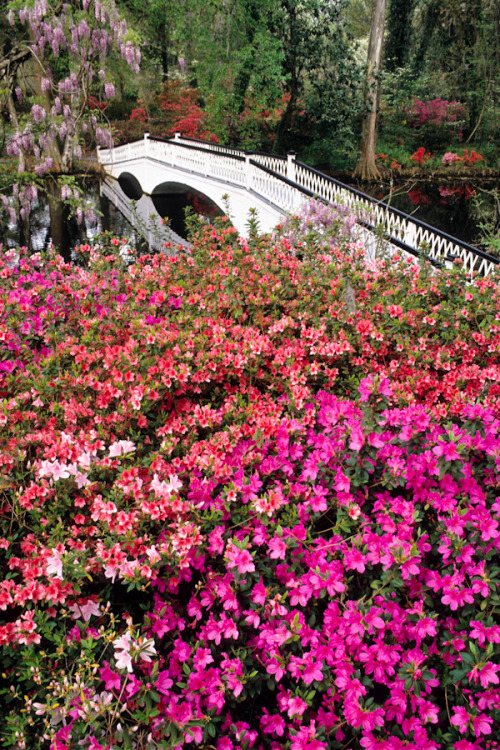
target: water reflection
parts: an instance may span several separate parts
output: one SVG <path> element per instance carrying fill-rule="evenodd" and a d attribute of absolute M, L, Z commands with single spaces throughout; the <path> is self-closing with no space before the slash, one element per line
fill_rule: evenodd
<path fill-rule="evenodd" d="M 91 243 L 105 230 L 127 237 L 134 234 L 132 226 L 118 210 L 105 197 L 101 198 L 99 190 L 99 182 L 94 179 L 82 181 L 82 186 L 88 199 L 96 206 L 93 218 L 84 215 L 79 223 L 76 215 L 72 214 L 69 208 L 54 196 L 40 194 L 36 200 L 31 202 L 29 215 L 23 220 L 19 219 L 17 224 L 5 221 L 0 228 L 0 240 L 5 248 L 26 247 L 32 252 L 43 252 L 53 246 L 62 254 L 65 260 L 70 260 L 72 248 L 81 244 Z"/>
<path fill-rule="evenodd" d="M 80 223 L 60 201 L 40 197 L 32 203 L 30 217 L 16 226 L 7 222 L 3 214 L 0 219 L 0 241 L 6 249 L 25 245 L 32 253 L 47 250 L 52 244 L 68 261 L 75 246 L 94 242 L 104 230 L 121 238 L 127 238 L 132 246 L 172 252 L 168 245 L 186 244 L 185 207 L 190 206 L 198 213 L 210 218 L 222 214 L 221 210 L 205 196 L 180 183 L 165 183 L 157 187 L 151 197 L 134 192 L 134 184 L 124 184 L 124 193 L 120 181 L 108 179 L 101 185 L 97 179 L 87 179 L 81 182 L 86 198 L 96 206 L 94 219 L 87 215 Z M 474 197 L 480 192 L 483 210 L 488 211 L 488 202 L 494 203 L 491 191 L 466 183 L 435 183 L 414 181 L 403 185 L 388 186 L 381 184 L 356 186 L 366 193 L 438 229 L 473 245 L 479 244 L 481 232 L 478 226 L 481 220 Z M 169 226 L 173 233 L 164 229 L 160 220 L 169 216 Z M 130 200 L 136 194 L 138 199 Z"/>
<path fill-rule="evenodd" d="M 196 213 L 206 216 L 222 215 L 222 211 L 207 197 L 183 184 L 177 183 L 166 183 L 158 186 L 151 197 L 138 192 L 133 182 L 107 178 L 101 183 L 96 179 L 85 179 L 81 184 L 87 202 L 95 206 L 93 216 L 84 215 L 80 223 L 67 206 L 54 195 L 50 195 L 50 183 L 45 196 L 40 195 L 32 204 L 29 216 L 15 225 L 6 221 L 0 225 L 0 242 L 8 249 L 24 245 L 32 252 L 42 252 L 54 246 L 67 261 L 71 260 L 73 248 L 81 244 L 93 244 L 103 232 L 109 232 L 121 238 L 127 238 L 130 246 L 144 250 L 172 252 L 180 245 L 187 246 L 186 235 L 185 210 L 189 205 Z M 168 227 L 164 224 L 163 219 L 168 219 Z"/>
<path fill-rule="evenodd" d="M 139 237 L 146 245 L 149 250 L 171 253 L 180 245 L 184 247 L 188 245 L 186 238 L 173 230 L 170 220 L 167 224 L 162 221 L 163 217 L 156 209 L 154 201 L 147 195 L 141 193 L 140 197 L 135 200 L 130 199 L 122 189 L 121 182 L 108 177 L 101 183 L 100 196 L 108 200 L 128 221 L 133 228 L 134 236 L 131 244 L 137 246 Z M 181 229 L 185 229 L 184 224 Z"/>

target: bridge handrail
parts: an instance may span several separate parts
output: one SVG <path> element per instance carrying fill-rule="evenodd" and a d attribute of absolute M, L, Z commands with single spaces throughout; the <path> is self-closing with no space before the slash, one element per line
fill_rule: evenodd
<path fill-rule="evenodd" d="M 405 213 L 397 208 L 392 207 L 383 201 L 378 200 L 360 191 L 318 171 L 306 164 L 296 160 L 295 164 L 300 167 L 335 185 L 339 188 L 347 191 L 356 195 L 359 202 L 366 202 L 373 205 L 383 207 L 384 211 L 397 215 L 403 219 L 415 224 L 436 234 L 445 239 L 461 246 L 483 258 L 487 259 L 500 264 L 500 260 L 480 249 L 454 237 L 441 230 Z"/>
<path fill-rule="evenodd" d="M 500 260 L 482 250 L 456 238 L 416 218 L 412 217 L 382 201 L 377 200 L 370 196 L 329 176 L 298 160 L 293 159 L 293 163 L 300 169 L 295 171 L 295 180 L 289 180 L 289 184 L 301 188 L 302 193 L 327 199 L 319 191 L 311 190 L 301 178 L 301 170 L 315 176 L 324 183 L 334 185 L 338 191 L 346 191 L 356 197 L 356 202 L 377 209 L 376 214 L 388 216 L 397 216 L 404 223 L 418 227 L 425 233 L 436 235 L 452 245 L 452 249 L 459 248 L 494 265 L 500 265 Z M 287 179 L 287 157 L 278 157 L 274 155 L 254 152 L 235 148 L 230 151 L 232 155 L 243 154 L 251 157 L 251 163 L 258 167 L 263 168 L 270 173 L 275 172 L 277 177 Z M 226 153 L 228 148 L 206 141 L 197 141 L 203 143 L 202 148 L 217 151 L 222 150 Z M 390 236 L 392 240 L 405 246 L 405 248 L 412 247 L 390 232 Z M 195 139 L 182 136 L 179 140 L 184 141 L 197 142 Z M 271 162 L 279 163 L 279 167 L 275 169 Z M 368 222 L 362 222 L 366 226 L 376 226 Z"/>
<path fill-rule="evenodd" d="M 281 175 L 277 175 L 273 173 L 273 170 L 262 165 L 251 159 L 252 164 L 262 170 L 272 175 L 276 178 L 293 188 L 310 197 L 318 197 L 309 189 L 304 187 Z M 396 237 L 391 236 L 387 238 L 388 242 L 409 253 L 417 257 L 421 256 L 421 252 Z M 357 224 L 369 230 L 374 230 L 376 227 L 368 221 L 361 219 L 359 216 Z M 442 262 L 433 258 L 430 258 L 432 264 L 438 266 L 443 266 Z"/>
<path fill-rule="evenodd" d="M 279 174 L 286 176 L 287 172 L 287 157 L 277 155 L 264 152 L 259 152 L 231 147 L 223 146 L 219 144 L 204 140 L 200 140 L 184 136 L 180 136 L 173 141 L 184 146 L 185 141 L 201 144 L 203 149 L 237 156 L 241 155 L 243 158 L 250 157 L 255 161 L 263 164 Z"/>

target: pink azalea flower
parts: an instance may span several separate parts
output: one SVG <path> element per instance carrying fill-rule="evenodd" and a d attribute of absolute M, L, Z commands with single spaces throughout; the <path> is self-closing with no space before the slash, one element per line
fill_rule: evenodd
<path fill-rule="evenodd" d="M 493 723 L 493 719 L 483 714 L 479 715 L 474 717 L 473 720 L 473 729 L 476 737 L 480 737 L 482 735 L 491 734 L 491 726 Z"/>
<path fill-rule="evenodd" d="M 358 423 L 352 423 L 350 426 L 350 436 L 349 447 L 356 452 L 360 451 L 364 443 L 364 434 L 361 425 Z"/>
<path fill-rule="evenodd" d="M 173 680 L 169 676 L 168 671 L 162 671 L 158 673 L 158 678 L 156 684 L 156 688 L 158 692 L 167 695 L 170 689 L 173 685 Z"/>
<path fill-rule="evenodd" d="M 302 716 L 305 711 L 308 707 L 307 703 L 303 700 L 297 696 L 296 696 L 289 699 L 288 702 L 287 715 L 291 718 L 298 716 Z"/>
<path fill-rule="evenodd" d="M 286 551 L 286 545 L 281 537 L 276 536 L 268 542 L 268 547 L 269 555 L 271 559 L 285 559 Z"/>
<path fill-rule="evenodd" d="M 129 672 L 133 672 L 132 662 L 132 658 L 130 651 L 132 644 L 132 638 L 129 632 L 122 636 L 114 640 L 113 643 L 115 651 L 115 659 L 117 668 L 121 669 L 125 669 Z"/>
<path fill-rule="evenodd" d="M 270 715 L 264 707 L 263 711 L 263 715 L 260 720 L 264 733 L 278 735 L 276 736 L 282 737 L 284 734 L 286 726 L 284 721 L 282 717 L 278 714 Z"/>
<path fill-rule="evenodd" d="M 70 605 L 69 608 L 72 612 L 72 618 L 75 619 L 83 618 L 84 622 L 88 622 L 93 614 L 96 616 L 100 615 L 100 607 L 98 602 L 92 599 L 88 599 L 87 601 L 84 601 Z"/>
<path fill-rule="evenodd" d="M 360 401 L 364 402 L 368 401 L 371 394 L 373 392 L 374 382 L 373 376 L 369 375 L 368 377 L 361 379 L 360 384 L 358 390 L 360 394 Z"/>
<path fill-rule="evenodd" d="M 111 670 L 107 661 L 104 661 L 104 667 L 101 668 L 99 673 L 101 677 L 104 681 L 106 690 L 110 690 L 114 689 L 118 691 L 121 689 L 121 679 L 119 675 Z"/>
<path fill-rule="evenodd" d="M 47 559 L 46 568 L 46 575 L 50 577 L 51 576 L 61 579 L 63 578 L 63 566 L 61 557 L 64 552 L 64 549 L 59 550 L 53 548 L 51 556 Z"/>
<path fill-rule="evenodd" d="M 109 457 L 118 457 L 125 454 L 130 453 L 135 451 L 136 449 L 135 443 L 131 441 L 125 440 L 120 440 L 110 445 L 108 453 Z"/>
<path fill-rule="evenodd" d="M 470 718 L 469 715 L 464 707 L 453 707 L 453 715 L 450 720 L 451 724 L 458 727 L 460 732 L 465 733 L 468 727 Z"/>
<path fill-rule="evenodd" d="M 229 542 L 226 547 L 226 556 L 228 569 L 232 569 L 237 568 L 238 572 L 242 574 L 255 571 L 255 566 L 251 554 L 248 550 L 238 548 L 231 542 Z"/>

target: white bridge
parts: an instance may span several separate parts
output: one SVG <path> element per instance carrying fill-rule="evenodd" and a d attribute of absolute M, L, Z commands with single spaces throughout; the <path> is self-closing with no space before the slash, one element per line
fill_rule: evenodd
<path fill-rule="evenodd" d="M 207 197 L 226 214 L 226 203 L 231 219 L 242 236 L 247 234 L 250 208 L 256 208 L 260 230 L 270 232 L 287 213 L 296 213 L 305 201 L 312 197 L 351 209 L 359 218 L 359 229 L 369 254 L 375 253 L 383 237 L 385 248 L 392 252 L 397 248 L 416 255 L 423 253 L 436 262 L 448 263 L 460 258 L 468 274 L 488 275 L 496 269 L 500 261 L 492 256 L 365 195 L 329 177 L 296 160 L 293 154 L 283 157 L 261 154 L 182 137 L 177 132 L 172 140 L 153 139 L 146 133 L 143 139 L 110 149 L 98 149 L 98 159 L 109 175 L 131 185 L 132 197 L 138 199 L 145 193 L 152 196 L 175 191 L 176 186 L 188 187 Z"/>

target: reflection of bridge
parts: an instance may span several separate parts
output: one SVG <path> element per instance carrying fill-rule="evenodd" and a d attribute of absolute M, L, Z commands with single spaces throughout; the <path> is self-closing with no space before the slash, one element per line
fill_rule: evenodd
<path fill-rule="evenodd" d="M 187 246 L 187 241 L 174 232 L 170 227 L 161 224 L 160 216 L 156 212 L 155 207 L 150 197 L 145 194 L 133 203 L 125 196 L 117 181 L 106 178 L 101 185 L 101 193 L 113 203 L 130 223 L 135 228 L 139 231 L 141 235 L 151 248 L 155 250 L 161 250 L 169 243 L 176 247 L 180 245 Z"/>
<path fill-rule="evenodd" d="M 269 232 L 287 212 L 296 212 L 308 197 L 315 197 L 352 209 L 361 219 L 359 230 L 368 252 L 374 253 L 382 236 L 389 252 L 399 248 L 416 255 L 421 251 L 436 261 L 448 261 L 460 257 L 468 273 L 476 272 L 488 276 L 500 262 L 495 258 L 377 201 L 295 160 L 292 154 L 282 157 L 247 152 L 206 142 L 181 137 L 177 133 L 174 139 L 166 140 L 152 139 L 146 133 L 144 139 L 106 150 L 98 149 L 98 159 L 108 173 L 122 182 L 127 179 L 133 199 L 145 194 L 170 193 L 172 184 L 187 186 L 206 196 L 220 208 L 224 208 L 224 196 L 228 196 L 229 211 L 236 227 L 242 235 L 246 234 L 250 207 L 257 210 L 260 228 Z"/>

